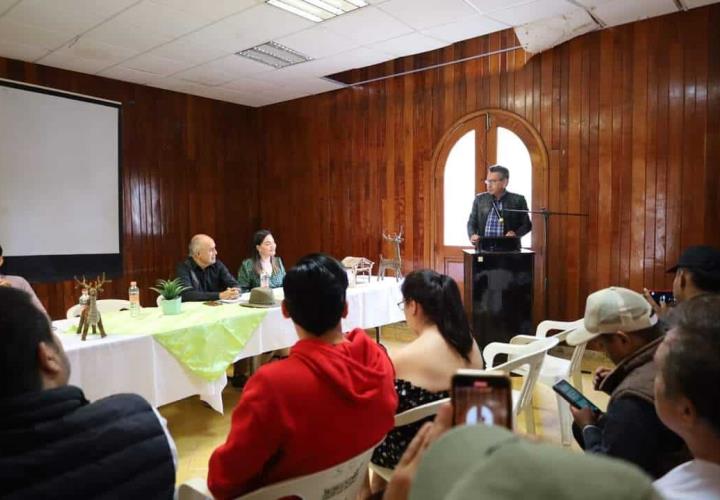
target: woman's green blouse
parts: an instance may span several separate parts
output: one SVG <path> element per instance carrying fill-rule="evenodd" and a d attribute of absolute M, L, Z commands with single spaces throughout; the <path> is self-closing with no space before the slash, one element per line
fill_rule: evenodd
<path fill-rule="evenodd" d="M 238 282 L 242 288 L 248 290 L 260 286 L 260 275 L 255 271 L 253 259 L 247 259 L 242 262 L 238 272 Z M 275 288 L 282 287 L 284 278 L 286 273 L 281 258 L 275 257 L 278 265 L 278 269 L 273 271 L 270 277 L 270 287 Z"/>

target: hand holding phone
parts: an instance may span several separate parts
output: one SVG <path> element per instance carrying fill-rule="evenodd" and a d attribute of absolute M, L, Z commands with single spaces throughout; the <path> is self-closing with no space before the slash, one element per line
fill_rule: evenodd
<path fill-rule="evenodd" d="M 561 380 L 551 387 L 557 393 L 572 406 L 579 409 L 588 408 L 594 413 L 601 413 L 601 410 L 595 405 L 591 401 L 565 380 Z"/>
<path fill-rule="evenodd" d="M 452 380 L 453 425 L 470 425 L 479 424 L 503 426 L 512 430 L 512 391 L 509 377 L 502 373 L 496 373 L 478 370 L 458 370 Z"/>

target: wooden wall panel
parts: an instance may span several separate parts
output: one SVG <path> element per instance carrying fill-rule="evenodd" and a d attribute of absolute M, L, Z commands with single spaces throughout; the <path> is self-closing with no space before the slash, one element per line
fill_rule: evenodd
<path fill-rule="evenodd" d="M 381 231 L 405 228 L 407 238 L 403 250 L 407 270 L 431 265 L 429 192 L 432 188 L 432 154 L 446 130 L 461 117 L 480 109 L 499 107 L 527 118 L 543 137 L 550 161 L 548 172 L 538 172 L 534 208 L 589 213 L 588 219 L 554 219 L 549 233 L 550 318 L 579 318 L 588 292 L 610 285 L 658 288 L 670 288 L 672 278 L 664 273 L 685 246 L 702 243 L 720 245 L 720 84 L 720 6 L 715 5 L 588 34 L 532 58 L 517 50 L 474 61 L 358 86 L 260 109 L 262 176 L 282 178 L 287 182 L 261 189 L 260 221 L 274 229 L 281 253 L 290 263 L 306 252 L 321 249 L 337 256 L 364 255 L 376 260 L 383 248 Z M 513 47 L 518 43 L 510 30 L 461 43 L 436 51 L 341 75 L 355 81 L 490 50 Z M 538 244 L 542 221 L 535 220 Z"/>
<path fill-rule="evenodd" d="M 139 282 L 143 304 L 153 305 L 156 294 L 148 289 L 157 278 L 174 275 L 175 264 L 187 255 L 187 245 L 192 233 L 207 232 L 215 238 L 221 258 L 234 272 L 248 250 L 250 237 L 258 222 L 257 185 L 258 173 L 256 145 L 255 109 L 118 81 L 0 58 L 0 77 L 75 92 L 122 102 L 122 172 L 124 273 L 105 288 L 104 298 L 126 298 L 130 279 Z M 53 318 L 64 317 L 66 309 L 77 301 L 79 294 L 71 281 L 54 283 L 33 283 L 35 290 Z M 79 221 L 65 221 L 75 225 Z"/>

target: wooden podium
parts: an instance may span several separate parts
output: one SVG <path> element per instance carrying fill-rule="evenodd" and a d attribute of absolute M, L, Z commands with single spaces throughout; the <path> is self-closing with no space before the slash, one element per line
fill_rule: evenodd
<path fill-rule="evenodd" d="M 511 251 L 500 251 L 464 250 L 465 307 L 474 336 L 481 350 L 491 342 L 507 342 L 515 335 L 520 334 L 533 335 L 532 311 L 533 307 L 533 286 L 534 252 L 529 250 Z"/>

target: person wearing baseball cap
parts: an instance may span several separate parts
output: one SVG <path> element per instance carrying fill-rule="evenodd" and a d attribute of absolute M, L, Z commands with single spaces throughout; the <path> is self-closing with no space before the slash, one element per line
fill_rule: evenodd
<path fill-rule="evenodd" d="M 614 369 L 600 367 L 595 374 L 596 389 L 611 395 L 606 413 L 594 414 L 589 408 L 579 409 L 571 408 L 574 421 L 573 432 L 580 446 L 587 451 L 624 459 L 637 465 L 656 479 L 689 458 L 686 447 L 680 438 L 662 424 L 655 411 L 653 384 L 655 373 L 653 357 L 663 337 L 663 330 L 658 322 L 658 316 L 642 295 L 626 288 L 611 287 L 593 293 L 587 298 L 583 324 L 567 336 L 568 345 L 578 345 L 597 339 L 610 360 L 616 365 Z"/>
<path fill-rule="evenodd" d="M 675 302 L 678 303 L 706 293 L 720 293 L 720 250 L 709 246 L 690 246 L 683 252 L 676 265 L 667 270 L 668 273 L 675 273 L 672 288 Z M 644 295 L 655 311 L 663 317 L 667 312 L 668 304 L 658 304 L 650 295 L 648 290 L 644 288 Z"/>

